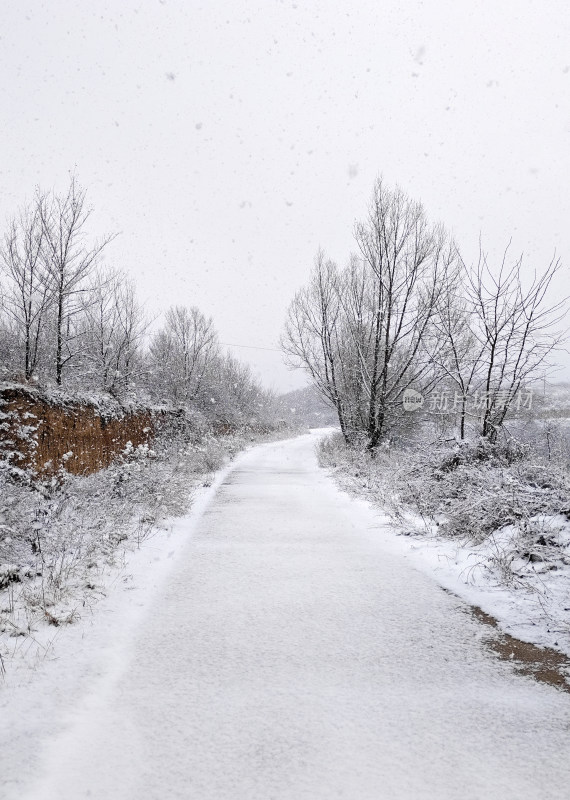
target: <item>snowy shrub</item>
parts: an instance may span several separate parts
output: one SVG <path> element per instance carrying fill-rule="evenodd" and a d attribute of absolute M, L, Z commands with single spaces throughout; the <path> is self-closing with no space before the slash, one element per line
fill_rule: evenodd
<path fill-rule="evenodd" d="M 554 457 L 554 448 L 545 444 L 545 431 L 535 427 L 523 437 L 511 438 L 493 445 L 486 441 L 448 445 L 439 443 L 406 449 L 390 448 L 378 453 L 373 459 L 362 447 L 347 447 L 338 435 L 323 441 L 318 449 L 321 465 L 335 468 L 337 476 L 345 486 L 381 503 L 400 522 L 409 526 L 413 516 L 426 532 L 457 539 L 466 544 L 480 545 L 505 528 L 511 531 L 508 541 L 508 559 L 527 558 L 537 560 L 547 552 L 550 558 L 561 544 L 548 530 L 548 520 L 555 518 L 565 524 L 570 520 L 570 473 L 565 450 Z"/>
<path fill-rule="evenodd" d="M 20 571 L 17 565 L 11 564 L 0 564 L 0 589 L 7 587 L 10 583 L 19 582 L 21 581 Z"/>
<path fill-rule="evenodd" d="M 321 465 L 336 467 L 343 463 L 344 460 L 350 459 L 351 455 L 357 452 L 354 448 L 347 448 L 343 434 L 339 431 L 325 438 L 320 441 L 318 447 L 318 454 Z"/>

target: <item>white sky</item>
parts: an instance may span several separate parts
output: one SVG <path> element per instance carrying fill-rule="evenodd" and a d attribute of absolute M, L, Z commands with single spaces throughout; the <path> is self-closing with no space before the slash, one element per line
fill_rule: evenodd
<path fill-rule="evenodd" d="M 154 314 L 175 303 L 196 305 L 213 317 L 223 342 L 277 348 L 286 308 L 295 290 L 304 283 L 319 245 L 342 264 L 350 255 L 354 220 L 363 215 L 377 174 L 423 201 L 430 218 L 444 222 L 454 232 L 468 260 L 476 258 L 479 233 L 491 252 L 499 253 L 512 236 L 512 254 L 524 251 L 529 268 L 544 269 L 555 249 L 566 265 L 556 290 L 566 294 L 570 262 L 570 4 L 557 0 L 437 0 L 325 2 L 142 0 L 138 3 L 13 0 L 0 11 L 1 223 L 33 194 L 35 186 L 65 188 L 70 170 L 75 170 L 94 208 L 92 233 L 122 231 L 107 252 L 107 261 L 135 276 L 141 297 Z M 282 390 L 303 384 L 304 379 L 285 370 L 278 352 L 235 349 L 269 383 Z"/>

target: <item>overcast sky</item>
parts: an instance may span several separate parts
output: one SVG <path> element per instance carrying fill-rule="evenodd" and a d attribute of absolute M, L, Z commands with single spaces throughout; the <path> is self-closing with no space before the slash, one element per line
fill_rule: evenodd
<path fill-rule="evenodd" d="M 566 292 L 570 263 L 570 4 L 561 0 L 429 0 L 287 1 L 213 0 L 209 3 L 166 0 L 96 2 L 14 0 L 2 4 L 0 34 L 2 141 L 0 213 L 1 223 L 32 195 L 35 187 L 64 189 L 74 169 L 94 208 L 92 234 L 121 231 L 107 251 L 107 261 L 136 277 L 140 295 L 154 314 L 173 304 L 196 305 L 214 318 L 222 342 L 276 349 L 287 305 L 307 277 L 318 246 L 342 264 L 353 250 L 353 222 L 364 214 L 375 177 L 381 175 L 424 203 L 429 216 L 452 229 L 468 261 L 476 258 L 480 233 L 490 254 L 498 254 L 511 239 L 513 256 L 523 251 L 529 268 L 544 269 L 556 251 L 566 265 L 556 290 Z M 286 370 L 277 351 L 234 348 L 268 383 L 282 390 L 300 385 L 305 379 Z"/>

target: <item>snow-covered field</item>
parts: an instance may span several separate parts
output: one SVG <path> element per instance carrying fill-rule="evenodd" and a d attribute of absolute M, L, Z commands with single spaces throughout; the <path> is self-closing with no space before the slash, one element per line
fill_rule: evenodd
<path fill-rule="evenodd" d="M 171 522 L 132 554 L 92 613 L 59 630 L 53 648 L 30 669 L 10 669 L 3 682 L 0 697 L 2 797 L 6 800 L 162 798 L 239 799 L 417 798 L 480 798 L 564 800 L 568 787 L 570 696 L 521 676 L 482 646 L 487 633 L 459 599 L 441 591 L 433 577 L 450 584 L 458 578 L 451 554 L 396 534 L 389 520 L 366 502 L 343 493 L 316 463 L 315 434 L 253 448 L 239 457 L 196 497 L 191 514 Z"/>

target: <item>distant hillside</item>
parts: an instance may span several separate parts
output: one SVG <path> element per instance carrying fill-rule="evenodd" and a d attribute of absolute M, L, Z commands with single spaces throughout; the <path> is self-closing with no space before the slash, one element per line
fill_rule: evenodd
<path fill-rule="evenodd" d="M 533 395 L 532 409 L 536 418 L 570 418 L 570 383 L 562 382 L 557 383 L 540 381 L 532 385 Z"/>
<path fill-rule="evenodd" d="M 326 403 L 314 387 L 311 386 L 289 392 L 279 397 L 277 403 L 284 418 L 288 419 L 292 418 L 299 423 L 311 427 L 321 427 L 338 424 L 338 418 L 335 410 Z"/>
<path fill-rule="evenodd" d="M 294 421 L 301 425 L 312 427 L 322 427 L 330 425 L 338 425 L 338 418 L 334 409 L 327 404 L 313 386 L 303 388 L 289 392 L 278 397 L 276 403 L 278 413 L 285 419 Z M 552 383 L 539 381 L 531 386 L 532 394 L 531 416 L 537 419 L 548 419 L 565 418 L 570 419 L 570 383 Z M 529 411 L 521 411 L 522 416 L 528 416 Z"/>

